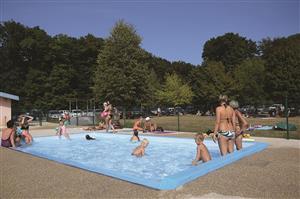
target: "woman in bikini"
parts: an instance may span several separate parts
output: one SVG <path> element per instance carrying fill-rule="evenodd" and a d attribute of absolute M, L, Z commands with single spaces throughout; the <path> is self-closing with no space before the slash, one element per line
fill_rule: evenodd
<path fill-rule="evenodd" d="M 235 113 L 233 109 L 229 106 L 228 105 L 228 97 L 225 95 L 221 95 L 219 98 L 220 105 L 216 109 L 216 119 L 213 137 L 214 142 L 217 138 L 221 155 L 223 156 L 234 151 L 235 133 L 235 126 L 233 121 L 237 120 L 236 119 Z"/>
<path fill-rule="evenodd" d="M 113 133 L 116 133 L 116 131 L 112 123 L 113 115 L 113 108 L 109 101 L 108 101 L 104 103 L 104 111 L 108 114 L 105 117 L 106 132 L 108 132 L 111 128 L 113 131 Z"/>

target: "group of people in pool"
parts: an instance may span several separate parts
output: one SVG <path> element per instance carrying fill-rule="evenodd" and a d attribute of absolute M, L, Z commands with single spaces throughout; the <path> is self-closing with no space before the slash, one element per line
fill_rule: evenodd
<path fill-rule="evenodd" d="M 24 140 L 25 143 L 28 144 L 32 143 L 33 139 L 32 135 L 29 132 L 29 124 L 33 119 L 33 117 L 25 115 L 20 115 L 18 118 L 17 122 L 10 120 L 7 123 L 7 128 L 3 129 L 2 132 L 1 142 L 1 146 L 6 147 L 15 147 L 21 145 L 21 141 Z"/>
<path fill-rule="evenodd" d="M 219 105 L 216 109 L 216 118 L 214 130 L 213 132 L 210 132 L 209 136 L 212 136 L 213 141 L 218 143 L 221 155 L 223 156 L 234 151 L 234 144 L 237 150 L 242 149 L 242 141 L 243 135 L 245 131 L 248 127 L 248 123 L 247 122 L 242 115 L 242 113 L 238 110 L 239 106 L 238 102 L 234 100 L 228 101 L 228 97 L 225 95 L 219 95 Z M 212 159 L 207 148 L 203 142 L 205 137 L 202 133 L 198 133 L 195 137 L 195 141 L 197 145 L 197 151 L 196 158 L 192 162 L 193 165 L 196 165 L 200 161 L 206 162 Z"/>
<path fill-rule="evenodd" d="M 214 130 L 210 134 L 214 142 L 218 142 L 221 155 L 223 156 L 234 151 L 234 144 L 237 150 L 242 149 L 242 139 L 244 131 L 248 128 L 248 124 L 238 109 L 238 102 L 233 100 L 229 102 L 227 95 L 221 95 L 219 98 L 219 105 L 216 109 L 216 118 Z M 11 120 L 7 122 L 7 128 L 2 130 L 1 146 L 6 147 L 16 147 L 20 142 L 22 138 L 26 144 L 30 144 L 34 140 L 29 132 L 29 122 L 31 122 L 33 118 L 25 115 L 20 115 L 16 124 Z M 141 115 L 140 118 L 134 122 L 133 129 L 133 135 L 130 140 L 133 142 L 140 142 L 138 131 L 146 132 L 147 131 L 154 132 L 157 128 L 157 126 L 148 116 L 145 120 L 144 127 L 142 127 L 143 118 Z M 197 151 L 195 159 L 191 162 L 195 166 L 199 161 L 206 162 L 212 159 L 207 148 L 203 142 L 206 136 L 199 132 L 195 137 L 195 142 L 197 145 Z M 107 132 L 110 127 L 115 131 L 110 122 L 111 118 L 111 106 L 108 102 L 104 102 L 104 110 L 103 117 L 105 117 L 106 123 L 108 127 Z M 140 146 L 136 147 L 131 154 L 140 157 L 145 154 L 145 150 L 149 143 L 148 139 L 143 139 Z M 56 133 L 59 137 L 63 134 L 66 138 L 70 139 L 65 126 L 65 120 L 62 119 Z M 85 138 L 90 140 L 94 138 L 89 137 Z"/>
<path fill-rule="evenodd" d="M 207 148 L 204 143 L 205 136 L 211 136 L 214 142 L 218 142 L 219 147 L 221 155 L 223 156 L 234 151 L 234 145 L 236 145 L 236 149 L 238 150 L 242 149 L 242 139 L 244 131 L 248 128 L 248 124 L 238 109 L 239 105 L 237 101 L 234 100 L 228 101 L 228 97 L 225 95 L 221 95 L 219 98 L 219 105 L 216 109 L 216 118 L 214 130 L 209 132 L 209 135 L 202 133 L 197 133 L 195 137 L 195 142 L 197 146 L 197 151 L 195 159 L 192 161 L 192 165 L 197 165 L 199 161 L 206 162 L 211 160 L 211 156 Z M 138 135 L 138 131 L 145 131 L 145 128 L 141 128 L 143 118 L 141 117 L 134 123 L 133 130 L 133 135 L 130 140 L 133 142 L 137 142 L 141 140 Z M 150 141 L 144 139 L 140 146 L 137 147 L 131 155 L 136 155 L 137 152 L 141 151 L 143 152 L 138 153 L 138 157 L 143 156 L 145 149 L 148 145 Z M 146 122 L 151 120 L 150 118 L 146 118 Z M 151 129 L 151 124 L 147 127 Z"/>

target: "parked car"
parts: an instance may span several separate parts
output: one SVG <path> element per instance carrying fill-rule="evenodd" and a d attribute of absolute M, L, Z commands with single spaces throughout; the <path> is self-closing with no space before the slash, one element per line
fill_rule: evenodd
<path fill-rule="evenodd" d="M 198 110 L 193 106 L 186 106 L 188 107 L 184 107 L 186 108 L 184 109 L 186 114 L 196 114 Z"/>
<path fill-rule="evenodd" d="M 80 109 L 73 109 L 70 114 L 72 117 L 81 117 L 82 115 L 82 110 Z"/>
<path fill-rule="evenodd" d="M 269 117 L 270 115 L 270 111 L 268 107 L 264 105 L 260 106 L 259 105 L 256 109 L 256 113 L 255 116 L 260 117 Z"/>
<path fill-rule="evenodd" d="M 57 110 L 50 110 L 48 113 L 48 117 L 52 119 L 58 119 L 61 115 L 61 113 Z"/>
<path fill-rule="evenodd" d="M 169 115 L 177 115 L 179 112 L 179 115 L 184 115 L 185 113 L 184 109 L 183 108 L 178 106 L 179 107 L 171 107 L 167 108 L 167 109 L 169 113 Z"/>
<path fill-rule="evenodd" d="M 276 109 L 274 110 L 279 110 L 283 112 L 284 110 L 284 106 L 281 104 L 274 104 L 270 106 L 269 109 L 269 110 Z"/>
<path fill-rule="evenodd" d="M 58 110 L 59 114 L 60 112 L 60 117 L 63 117 L 65 113 L 68 113 L 70 111 L 66 110 Z"/>
<path fill-rule="evenodd" d="M 177 106 L 179 107 L 175 107 L 175 114 L 177 115 L 179 112 L 179 115 L 184 115 L 185 114 L 185 110 L 181 107 Z"/>
<path fill-rule="evenodd" d="M 152 115 L 157 115 L 158 111 L 157 113 L 157 108 L 155 109 L 151 109 L 150 112 Z"/>
<path fill-rule="evenodd" d="M 238 109 L 244 114 L 244 115 L 248 117 L 249 116 L 254 116 L 256 113 L 256 108 L 254 106 L 250 105 L 246 105 Z"/>
<path fill-rule="evenodd" d="M 128 110 L 126 110 L 126 118 L 129 119 L 135 119 L 139 117 L 140 115 L 144 116 L 144 112 L 142 111 L 140 107 L 134 107 Z M 123 113 L 124 112 L 120 111 L 120 118 L 123 118 Z"/>
<path fill-rule="evenodd" d="M 31 110 L 27 113 L 25 114 L 28 115 L 29 115 L 33 117 L 33 120 L 39 120 L 41 116 L 42 119 L 44 116 L 44 115 L 42 111 L 37 109 L 33 109 Z"/>
<path fill-rule="evenodd" d="M 297 109 L 293 107 L 289 107 L 291 108 L 288 108 L 288 115 L 289 117 L 293 117 L 297 116 Z M 284 109 L 284 111 L 285 111 L 285 110 Z"/>

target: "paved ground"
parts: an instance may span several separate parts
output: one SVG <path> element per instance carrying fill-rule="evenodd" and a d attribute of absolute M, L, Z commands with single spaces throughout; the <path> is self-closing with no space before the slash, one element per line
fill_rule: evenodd
<path fill-rule="evenodd" d="M 0 198 L 6 199 L 11 198 L 187 198 L 251 198 L 300 198 L 300 141 L 269 138 L 256 138 L 256 140 L 270 143 L 270 147 L 261 152 L 245 158 L 206 175 L 175 190 L 169 191 L 161 191 L 155 190 L 116 179 L 64 165 L 58 163 L 0 147 L 0 161 L 1 175 Z M 54 134 L 53 129 L 32 129 L 31 131 L 34 136 L 40 136 Z M 82 131 L 75 128 L 70 131 L 74 133 Z M 191 136 L 187 134 L 184 136 Z"/>

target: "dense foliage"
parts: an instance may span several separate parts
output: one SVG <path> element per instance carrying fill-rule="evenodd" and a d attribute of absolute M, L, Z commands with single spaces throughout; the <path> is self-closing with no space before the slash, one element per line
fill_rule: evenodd
<path fill-rule="evenodd" d="M 257 105 L 268 103 L 282 103 L 287 94 L 293 106 L 298 106 L 297 101 L 300 97 L 300 34 L 293 35 L 286 38 L 264 39 L 257 43 L 233 33 L 229 33 L 209 40 L 205 43 L 202 56 L 203 64 L 196 66 L 181 61 L 173 62 L 154 56 L 140 47 L 142 40 L 133 26 L 123 21 L 117 22 L 107 39 L 96 37 L 90 34 L 79 38 L 75 38 L 65 35 L 50 36 L 43 30 L 38 27 L 27 27 L 14 21 L 8 21 L 0 24 L 0 60 L 1 78 L 0 91 L 20 96 L 20 102 L 16 104 L 20 111 L 35 109 L 47 110 L 52 109 L 68 109 L 70 99 L 82 99 L 87 100 L 96 97 L 98 106 L 102 100 L 111 100 L 115 105 L 138 106 L 155 106 L 159 103 L 174 103 L 167 100 L 162 100 L 162 95 L 159 91 L 169 94 L 174 91 L 174 86 L 180 88 L 180 84 L 192 89 L 190 97 L 180 97 L 190 100 L 180 100 L 177 104 L 186 105 L 191 103 L 203 109 L 209 109 L 214 106 L 218 95 L 222 93 L 227 94 L 232 98 L 239 100 L 242 105 L 248 104 Z"/>

